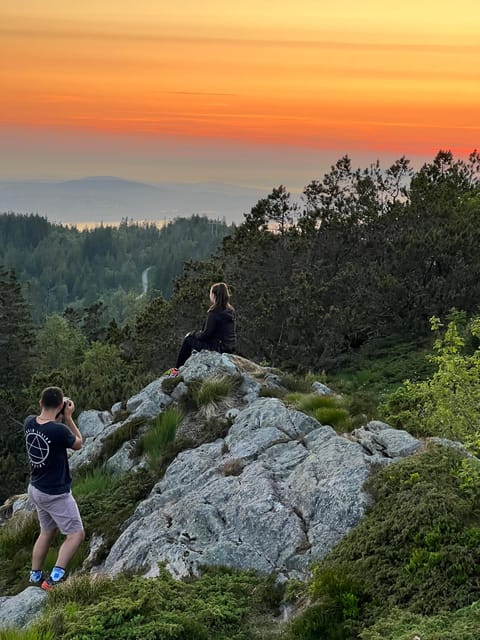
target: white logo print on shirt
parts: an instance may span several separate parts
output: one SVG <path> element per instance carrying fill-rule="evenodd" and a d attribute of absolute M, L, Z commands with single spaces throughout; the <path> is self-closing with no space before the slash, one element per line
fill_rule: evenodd
<path fill-rule="evenodd" d="M 50 450 L 49 446 L 52 441 L 40 432 L 33 430 L 26 434 L 26 444 L 28 457 L 30 462 L 33 467 L 40 467 L 44 466 L 48 457 Z"/>

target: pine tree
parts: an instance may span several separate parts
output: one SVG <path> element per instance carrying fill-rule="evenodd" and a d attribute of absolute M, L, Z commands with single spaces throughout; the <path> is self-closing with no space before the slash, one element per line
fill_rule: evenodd
<path fill-rule="evenodd" d="M 34 334 L 29 309 L 25 302 L 19 285 L 13 272 L 9 272 L 0 266 L 0 504 L 12 493 L 24 489 L 27 475 L 27 468 L 21 420 L 25 410 L 25 402 L 21 391 L 29 382 L 32 365 Z"/>
<path fill-rule="evenodd" d="M 32 368 L 32 361 L 34 342 L 34 330 L 31 318 L 30 310 L 23 297 L 21 289 L 13 271 L 8 271 L 0 265 L 0 389 L 10 390 L 16 393 L 28 383 Z"/>

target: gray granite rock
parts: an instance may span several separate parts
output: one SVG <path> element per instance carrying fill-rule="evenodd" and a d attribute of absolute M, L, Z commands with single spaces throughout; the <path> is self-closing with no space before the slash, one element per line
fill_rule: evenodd
<path fill-rule="evenodd" d="M 24 628 L 31 624 L 40 613 L 48 593 L 37 587 L 31 586 L 14 596 L 5 596 L 0 598 L 0 629 L 11 628 Z"/>
<path fill-rule="evenodd" d="M 175 387 L 170 395 L 175 402 L 177 402 L 188 392 L 188 388 L 186 384 L 185 383 L 181 381 Z"/>
<path fill-rule="evenodd" d="M 180 369 L 180 373 L 187 384 L 194 380 L 203 380 L 209 377 L 227 375 L 239 375 L 239 370 L 232 360 L 230 354 L 222 354 L 212 351 L 205 350 L 200 352 L 195 352 Z"/>
<path fill-rule="evenodd" d="M 317 394 L 318 395 L 336 395 L 334 391 L 332 390 L 326 385 L 318 381 L 314 381 L 311 386 L 313 392 Z"/>
<path fill-rule="evenodd" d="M 136 417 L 144 417 L 153 418 L 163 411 L 172 402 L 172 398 L 162 390 L 161 383 L 164 378 L 159 378 L 148 385 L 137 394 L 132 397 L 127 401 L 126 406 L 127 410 L 131 413 L 131 418 Z"/>
<path fill-rule="evenodd" d="M 94 437 L 102 433 L 106 426 L 110 425 L 113 419 L 112 414 L 108 411 L 87 410 L 80 413 L 77 421 L 78 427 L 84 438 L 89 437 Z"/>
<path fill-rule="evenodd" d="M 111 407 L 111 413 L 114 417 L 122 408 L 122 402 L 120 401 L 116 403 Z"/>
<path fill-rule="evenodd" d="M 174 576 L 185 576 L 196 573 L 200 564 L 221 564 L 265 572 L 274 571 L 282 580 L 291 577 L 306 578 L 312 561 L 325 555 L 361 518 L 367 503 L 362 487 L 371 467 L 362 445 L 337 435 L 331 427 L 323 426 L 311 417 L 289 408 L 276 398 L 260 398 L 237 415 L 227 437 L 181 453 L 171 464 L 148 498 L 140 504 L 108 555 L 104 569 L 109 574 L 142 567 L 147 575 L 157 575 L 159 561 L 164 561 Z"/>
<path fill-rule="evenodd" d="M 410 455 L 420 450 L 423 446 L 422 442 L 412 436 L 407 431 L 394 429 L 387 424 L 379 421 L 371 421 L 365 426 L 357 429 L 353 431 L 351 437 L 361 445 L 368 454 L 373 455 L 379 454 L 384 457 L 394 459 Z"/>
<path fill-rule="evenodd" d="M 131 456 L 136 444 L 132 441 L 128 441 L 123 443 L 119 450 L 111 457 L 107 461 L 105 464 L 106 469 L 117 475 L 120 475 L 133 469 L 138 464 Z"/>

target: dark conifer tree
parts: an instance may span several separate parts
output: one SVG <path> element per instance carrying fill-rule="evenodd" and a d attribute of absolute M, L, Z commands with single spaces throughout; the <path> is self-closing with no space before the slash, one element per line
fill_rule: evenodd
<path fill-rule="evenodd" d="M 15 393 L 19 392 L 23 386 L 27 384 L 32 370 L 32 361 L 34 342 L 34 331 L 30 311 L 23 297 L 20 285 L 17 280 L 13 271 L 8 271 L 0 265 L 0 389 L 9 390 Z"/>

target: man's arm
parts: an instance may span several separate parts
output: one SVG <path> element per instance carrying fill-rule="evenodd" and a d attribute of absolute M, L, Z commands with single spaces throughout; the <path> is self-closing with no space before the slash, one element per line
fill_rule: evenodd
<path fill-rule="evenodd" d="M 75 406 L 72 400 L 68 399 L 64 410 L 65 424 L 68 427 L 75 437 L 75 440 L 70 449 L 77 450 L 81 449 L 83 443 L 83 439 L 82 435 L 73 419 L 73 413 L 75 409 Z"/>

